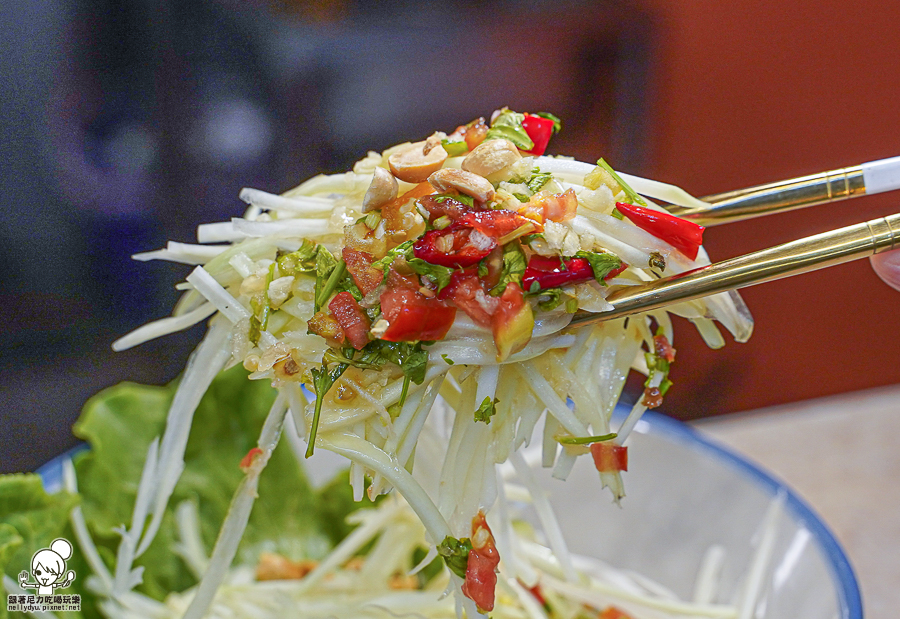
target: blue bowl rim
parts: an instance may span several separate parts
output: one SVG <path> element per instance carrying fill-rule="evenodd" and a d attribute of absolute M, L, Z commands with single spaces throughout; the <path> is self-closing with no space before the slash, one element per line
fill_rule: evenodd
<path fill-rule="evenodd" d="M 841 546 L 829 528 L 808 504 L 787 485 L 746 458 L 728 449 L 689 425 L 656 411 L 646 411 L 641 419 L 648 422 L 649 434 L 662 436 L 705 451 L 713 457 L 722 459 L 750 478 L 772 496 L 783 492 L 786 498 L 786 507 L 810 532 L 822 549 L 833 572 L 833 576 L 838 586 L 838 601 L 840 605 L 841 619 L 863 619 L 862 600 L 857 578 L 850 562 Z"/>
<path fill-rule="evenodd" d="M 838 585 L 838 601 L 840 605 L 841 619 L 863 619 L 861 594 L 856 576 L 850 561 L 832 532 L 811 507 L 788 486 L 744 457 L 719 444 L 687 424 L 659 412 L 646 411 L 642 418 L 651 435 L 658 435 L 707 452 L 710 456 L 724 460 L 755 482 L 772 496 L 783 492 L 786 498 L 786 506 L 808 530 L 823 550 L 833 571 L 833 576 Z M 43 465 L 37 471 L 48 491 L 53 491 L 62 487 L 62 461 L 90 447 L 86 444 L 81 444 Z M 620 416 L 624 412 L 620 407 L 616 412 Z"/>

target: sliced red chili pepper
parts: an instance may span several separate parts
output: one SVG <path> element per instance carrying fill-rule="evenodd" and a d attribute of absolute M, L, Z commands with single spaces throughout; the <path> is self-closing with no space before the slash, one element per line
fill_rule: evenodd
<path fill-rule="evenodd" d="M 618 445 L 609 441 L 591 443 L 590 450 L 596 467 L 599 472 L 610 472 L 627 471 L 628 460 L 627 455 L 627 447 Z"/>
<path fill-rule="evenodd" d="M 467 267 L 472 266 L 488 255 L 497 244 L 496 239 L 477 231 L 470 227 L 459 224 L 455 224 L 443 230 L 433 230 L 428 232 L 415 243 L 413 247 L 415 256 L 429 263 L 449 267 Z M 478 233 L 477 239 L 471 236 Z"/>
<path fill-rule="evenodd" d="M 390 325 L 380 338 L 389 341 L 433 341 L 443 339 L 455 320 L 456 309 L 447 305 L 439 299 L 426 297 L 416 291 L 401 287 L 387 290 L 380 297 L 382 313 Z"/>
<path fill-rule="evenodd" d="M 617 203 L 616 209 L 640 228 L 673 246 L 673 247 L 692 260 L 696 259 L 701 244 L 704 227 L 692 222 L 666 213 L 643 207 L 624 203 Z"/>
<path fill-rule="evenodd" d="M 594 279 L 594 272 L 589 262 L 582 258 L 574 258 L 564 261 L 558 257 L 549 257 L 534 255 L 529 261 L 523 276 L 523 288 L 527 291 L 531 291 L 533 283 L 537 283 L 540 289 L 554 288 L 568 284 L 584 282 Z"/>
<path fill-rule="evenodd" d="M 371 322 L 365 312 L 353 296 L 348 291 L 342 291 L 333 297 L 329 304 L 329 309 L 343 330 L 345 337 L 355 349 L 360 350 L 369 342 L 368 334 Z"/>
<path fill-rule="evenodd" d="M 532 140 L 534 144 L 534 148 L 525 152 L 537 156 L 543 155 L 550 140 L 553 134 L 554 121 L 550 119 L 529 114 L 525 114 L 523 122 L 523 127 L 528 135 Z"/>

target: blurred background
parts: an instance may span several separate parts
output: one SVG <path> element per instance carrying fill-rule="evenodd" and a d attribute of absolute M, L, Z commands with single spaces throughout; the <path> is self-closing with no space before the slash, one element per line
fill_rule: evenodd
<path fill-rule="evenodd" d="M 245 185 L 280 193 L 316 173 L 344 171 L 368 151 L 445 130 L 500 107 L 556 113 L 564 124 L 549 150 L 590 161 L 602 156 L 620 170 L 675 183 L 700 196 L 900 154 L 898 3 L 886 0 L 804 2 L 800 0 L 582 1 L 508 0 L 487 5 L 476 1 L 412 2 L 173 0 L 21 0 L 0 5 L 0 50 L 3 207 L 0 211 L 0 292 L 4 316 L 0 328 L 0 472 L 31 469 L 75 443 L 70 428 L 87 397 L 122 379 L 161 384 L 176 377 L 202 333 L 196 329 L 114 355 L 110 342 L 142 323 L 168 314 L 177 296 L 173 287 L 190 269 L 176 265 L 132 262 L 130 254 L 162 247 L 166 240 L 193 242 L 196 225 L 241 214 L 238 192 Z M 709 352 L 686 322 L 676 324 L 678 356 L 665 412 L 688 420 L 900 382 L 899 354 L 891 343 L 900 323 L 900 299 L 862 261 L 749 289 L 743 294 L 757 321 L 752 341 Z M 708 230 L 705 244 L 715 261 L 899 210 L 897 196 L 881 195 Z"/>

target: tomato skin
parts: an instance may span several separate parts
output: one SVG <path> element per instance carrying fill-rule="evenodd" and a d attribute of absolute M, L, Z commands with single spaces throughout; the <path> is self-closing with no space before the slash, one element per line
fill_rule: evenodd
<path fill-rule="evenodd" d="M 382 313 L 390 325 L 380 338 L 387 341 L 433 341 L 443 339 L 455 320 L 456 309 L 447 305 L 439 299 L 426 297 L 416 291 L 401 287 L 387 290 L 380 297 Z"/>
<path fill-rule="evenodd" d="M 610 472 L 627 471 L 628 460 L 627 455 L 627 447 L 618 445 L 609 441 L 591 443 L 590 450 L 596 467 L 599 473 Z"/>
<path fill-rule="evenodd" d="M 353 296 L 348 291 L 342 291 L 333 297 L 329 304 L 329 309 L 343 330 L 345 337 L 355 349 L 360 350 L 369 342 L 368 334 L 370 326 L 369 318 Z"/>
<path fill-rule="evenodd" d="M 631 615 L 629 615 L 623 611 L 613 606 L 608 606 L 599 614 L 598 619 L 632 619 Z"/>
<path fill-rule="evenodd" d="M 344 260 L 348 271 L 361 292 L 365 295 L 377 288 L 381 283 L 383 279 L 383 272 L 370 266 L 374 261 L 374 257 L 369 253 L 345 246 L 342 251 L 342 257 Z"/>
<path fill-rule="evenodd" d="M 475 602 L 479 610 L 483 612 L 493 610 L 497 578 L 496 569 L 500 560 L 492 533 L 487 523 L 483 512 L 479 511 L 472 521 L 472 537 L 473 549 L 469 552 L 465 579 L 462 589 L 463 594 Z"/>
<path fill-rule="evenodd" d="M 677 250 L 692 260 L 696 259 L 702 240 L 702 236 L 705 228 L 693 222 L 666 213 L 635 205 L 617 202 L 616 207 L 618 211 L 643 230 L 670 244 Z"/>
<path fill-rule="evenodd" d="M 465 312 L 475 323 L 483 327 L 491 327 L 491 317 L 498 301 L 494 298 L 488 296 L 482 284 L 482 280 L 477 275 L 475 269 L 470 269 L 462 271 L 456 271 L 451 275 L 450 284 L 440 291 L 438 297 L 442 300 L 446 301 Z M 493 309 L 489 305 L 494 305 Z"/>
<path fill-rule="evenodd" d="M 476 264 L 490 253 L 497 245 L 496 239 L 489 237 L 485 237 L 487 243 L 485 247 L 481 247 L 472 243 L 469 238 L 472 232 L 471 228 L 457 224 L 455 224 L 443 230 L 432 230 L 428 232 L 415 243 L 413 247 L 415 257 L 440 266 L 465 268 Z M 452 238 L 452 249 L 448 251 L 442 251 L 437 248 L 440 239 Z"/>
<path fill-rule="evenodd" d="M 537 156 L 543 155 L 550 140 L 553 134 L 554 121 L 553 120 L 529 114 L 525 114 L 523 122 L 523 126 L 526 132 L 533 142 L 535 146 L 530 150 L 525 152 Z"/>
<path fill-rule="evenodd" d="M 499 238 L 516 230 L 526 224 L 534 224 L 534 222 L 513 211 L 505 209 L 484 211 L 472 211 L 462 216 L 458 221 L 459 225 L 469 226 L 490 237 Z"/>
<path fill-rule="evenodd" d="M 654 348 L 655 354 L 664 358 L 667 362 L 672 363 L 675 359 L 676 349 L 671 344 L 666 336 L 662 334 L 653 336 Z"/>

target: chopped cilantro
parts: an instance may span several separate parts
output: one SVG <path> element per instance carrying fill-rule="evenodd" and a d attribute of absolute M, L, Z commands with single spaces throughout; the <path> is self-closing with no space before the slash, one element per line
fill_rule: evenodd
<path fill-rule="evenodd" d="M 580 251 L 575 254 L 575 257 L 584 259 L 588 261 L 592 267 L 595 279 L 603 285 L 606 285 L 604 278 L 612 272 L 622 266 L 621 260 L 614 254 L 607 252 Z"/>
<path fill-rule="evenodd" d="M 293 252 L 279 252 L 276 258 L 276 262 L 280 273 L 284 276 L 315 272 L 317 268 L 317 255 L 320 246 L 317 243 L 304 239 L 300 248 Z"/>
<path fill-rule="evenodd" d="M 263 294 L 261 298 L 253 297 L 250 302 L 253 313 L 249 319 L 250 326 L 249 328 L 248 339 L 255 344 L 258 344 L 261 334 L 267 327 L 269 318 L 271 311 L 271 305 L 268 290 L 274 278 L 276 263 L 272 263 L 269 267 L 265 281 L 264 290 Z"/>
<path fill-rule="evenodd" d="M 433 264 L 419 258 L 411 258 L 406 261 L 412 270 L 416 273 L 431 280 L 437 287 L 437 292 L 439 292 L 450 283 L 453 272 L 453 268 Z"/>
<path fill-rule="evenodd" d="M 474 419 L 476 422 L 481 421 L 485 422 L 486 424 L 490 424 L 491 417 L 496 413 L 495 407 L 500 401 L 494 397 L 493 401 L 490 396 L 486 396 L 479 407 L 474 413 Z"/>
<path fill-rule="evenodd" d="M 438 554 L 443 558 L 448 568 L 455 574 L 461 578 L 465 578 L 469 553 L 473 547 L 471 541 L 467 538 L 458 539 L 448 535 L 437 547 Z"/>
<path fill-rule="evenodd" d="M 449 365 L 454 365 L 455 363 L 454 361 L 447 356 L 447 354 L 442 354 L 441 356 L 444 361 Z"/>
<path fill-rule="evenodd" d="M 474 197 L 464 194 L 459 193 L 457 194 L 441 194 L 433 197 L 434 202 L 441 203 L 448 201 L 456 201 L 470 208 L 474 207 Z"/>
<path fill-rule="evenodd" d="M 521 287 L 522 280 L 526 267 L 526 258 L 518 242 L 512 242 L 507 244 L 503 248 L 503 265 L 499 281 L 490 291 L 490 296 L 500 296 L 505 290 L 508 284 L 512 282 L 518 283 Z"/>
<path fill-rule="evenodd" d="M 541 172 L 539 168 L 535 167 L 532 172 L 532 174 L 526 184 L 533 194 L 539 192 L 552 178 L 552 174 Z"/>
<path fill-rule="evenodd" d="M 565 436 L 556 438 L 557 442 L 564 445 L 581 445 L 612 440 L 617 437 L 617 433 L 607 433 L 609 434 L 583 437 L 579 437 Z"/>
<path fill-rule="evenodd" d="M 347 368 L 349 364 L 343 363 L 337 364 L 333 369 L 329 371 L 327 363 L 323 357 L 323 365 L 321 369 L 315 368 L 311 370 L 313 381 L 313 385 L 316 396 L 314 415 L 311 425 L 308 446 L 305 456 L 308 458 L 312 456 L 314 451 L 315 441 L 323 400 L 325 396 L 334 384 Z"/>

